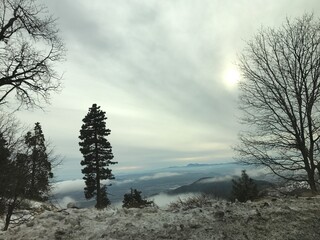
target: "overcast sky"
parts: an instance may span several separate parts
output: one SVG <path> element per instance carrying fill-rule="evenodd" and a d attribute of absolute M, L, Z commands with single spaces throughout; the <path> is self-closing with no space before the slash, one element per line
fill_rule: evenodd
<path fill-rule="evenodd" d="M 117 172 L 180 165 L 197 162 L 208 163 L 231 161 L 234 154 L 231 148 L 237 141 L 237 135 L 241 127 L 238 123 L 237 97 L 238 93 L 236 83 L 239 78 L 236 68 L 237 57 L 247 41 L 263 26 L 280 26 L 287 17 L 298 17 L 307 12 L 314 12 L 318 17 L 320 6 L 320 0 L 142 0 L 96 0 L 92 1 L 80 0 L 43 0 L 51 13 L 57 17 L 61 36 L 65 41 L 67 49 L 67 61 L 56 67 L 64 73 L 63 82 L 64 88 L 61 93 L 52 97 L 52 104 L 46 107 L 46 112 L 38 111 L 21 111 L 17 114 L 22 121 L 31 125 L 39 120 L 46 136 L 55 147 L 56 153 L 64 156 L 64 163 L 58 172 L 58 177 L 63 179 L 82 177 L 80 162 L 82 157 L 79 151 L 78 138 L 82 120 L 93 103 L 97 103 L 105 111 L 108 118 L 106 126 L 112 130 L 108 139 L 113 147 L 115 160 L 120 163 L 112 167 Z"/>

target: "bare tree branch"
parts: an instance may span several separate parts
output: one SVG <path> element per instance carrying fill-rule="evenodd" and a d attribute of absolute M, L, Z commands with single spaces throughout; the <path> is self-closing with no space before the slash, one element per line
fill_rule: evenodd
<path fill-rule="evenodd" d="M 64 60 L 65 50 L 64 44 L 58 35 L 58 30 L 55 24 L 56 20 L 51 16 L 46 15 L 47 10 L 44 6 L 36 4 L 36 1 L 28 0 L 3 0 L 0 4 L 0 38 L 0 104 L 7 103 L 6 99 L 15 92 L 15 97 L 19 104 L 27 107 L 39 107 L 43 101 L 48 104 L 51 92 L 58 92 L 61 88 L 61 77 L 54 68 L 54 63 Z"/>
<path fill-rule="evenodd" d="M 301 18 L 292 20 L 288 19 L 280 29 L 263 28 L 252 40 L 247 43 L 247 47 L 241 56 L 239 66 L 244 79 L 240 84 L 240 108 L 244 113 L 242 123 L 250 126 L 249 130 L 242 132 L 239 137 L 240 143 L 235 149 L 239 155 L 239 161 L 249 164 L 263 166 L 282 178 L 294 181 L 304 181 L 308 183 L 313 191 L 317 191 L 316 184 L 320 175 L 320 158 L 320 108 L 320 78 L 320 22 L 315 20 L 313 15 L 305 15 Z"/>

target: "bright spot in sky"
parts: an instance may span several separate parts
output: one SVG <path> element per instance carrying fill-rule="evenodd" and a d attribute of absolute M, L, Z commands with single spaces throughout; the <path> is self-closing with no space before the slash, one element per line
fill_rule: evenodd
<path fill-rule="evenodd" d="M 224 76 L 224 84 L 230 89 L 234 89 L 237 85 L 237 84 L 240 80 L 240 75 L 239 71 L 235 68 L 229 68 L 225 71 Z"/>

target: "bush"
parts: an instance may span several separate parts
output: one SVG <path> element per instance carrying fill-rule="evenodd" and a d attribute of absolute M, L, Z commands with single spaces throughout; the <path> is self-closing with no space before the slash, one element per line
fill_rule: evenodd
<path fill-rule="evenodd" d="M 181 209 L 186 210 L 195 208 L 199 208 L 207 206 L 211 206 L 212 202 L 212 199 L 207 195 L 203 194 L 201 195 L 197 195 L 189 197 L 183 200 L 179 197 L 177 201 L 169 204 L 169 209 L 172 210 L 176 210 Z"/>
<path fill-rule="evenodd" d="M 141 208 L 154 205 L 153 204 L 153 201 L 149 201 L 141 197 L 141 191 L 136 190 L 138 189 L 132 189 L 132 187 L 130 193 L 125 194 L 124 196 L 123 203 L 122 207 L 127 208 Z"/>
<path fill-rule="evenodd" d="M 253 200 L 257 198 L 258 197 L 258 193 L 257 186 L 251 178 L 247 175 L 245 170 L 242 170 L 242 174 L 240 178 L 237 180 L 232 179 L 233 185 L 231 195 L 231 200 L 234 201 L 237 199 L 240 202 L 245 202 L 249 200 Z"/>

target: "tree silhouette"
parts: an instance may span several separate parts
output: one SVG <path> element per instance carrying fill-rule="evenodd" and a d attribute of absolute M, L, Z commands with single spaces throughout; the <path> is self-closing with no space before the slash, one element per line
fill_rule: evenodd
<path fill-rule="evenodd" d="M 231 195 L 231 199 L 234 201 L 236 199 L 241 202 L 245 202 L 249 200 L 253 200 L 257 198 L 258 194 L 257 186 L 254 182 L 247 174 L 245 170 L 242 170 L 242 172 L 241 177 L 237 180 L 232 180 L 233 183 Z"/>
<path fill-rule="evenodd" d="M 267 168 L 279 177 L 292 181 L 307 182 L 313 192 L 317 191 L 316 181 L 320 176 L 320 82 L 320 21 L 314 19 L 313 15 L 305 15 L 294 20 L 289 20 L 279 29 L 264 28 L 249 43 L 240 58 L 240 69 L 244 80 L 240 82 L 240 106 L 244 114 L 243 123 L 248 126 L 247 130 L 240 133 L 240 144 L 235 148 L 239 154 L 239 160 L 244 163 L 262 166 Z"/>
<path fill-rule="evenodd" d="M 3 137 L 2 133 L 0 133 L 0 215 L 4 214 L 5 213 L 6 201 L 5 197 L 7 192 L 7 188 L 10 182 L 10 180 L 7 175 L 7 173 L 10 169 L 10 162 L 9 158 L 10 156 L 10 152 L 8 148 L 6 140 Z"/>
<path fill-rule="evenodd" d="M 27 184 L 28 170 L 25 166 L 25 161 L 21 161 L 19 153 L 16 156 L 15 162 L 11 160 L 11 153 L 8 147 L 7 141 L 3 137 L 2 133 L 0 133 L 0 215 L 5 215 L 4 227 L 3 228 L 4 231 L 8 229 L 14 210 L 18 208 L 25 199 L 25 196 Z"/>
<path fill-rule="evenodd" d="M 127 208 L 140 208 L 152 205 L 154 203 L 152 202 L 142 198 L 141 193 L 141 191 L 136 190 L 138 189 L 132 189 L 131 187 L 130 193 L 126 193 L 124 196 L 123 203 L 122 207 Z"/>
<path fill-rule="evenodd" d="M 10 95 L 15 96 L 17 101 L 22 105 L 29 107 L 40 106 L 41 100 L 48 101 L 52 91 L 58 91 L 60 87 L 60 77 L 54 69 L 54 64 L 62 60 L 65 52 L 64 45 L 59 37 L 55 19 L 51 16 L 47 16 L 47 8 L 39 4 L 32 0 L 2 0 L 0 3 L 0 105 L 7 103 Z"/>
<path fill-rule="evenodd" d="M 47 151 L 47 145 L 40 124 L 36 123 L 33 131 L 30 131 L 26 134 L 20 134 L 24 130 L 16 119 L 9 116 L 0 115 L 0 214 L 4 216 L 5 220 L 3 231 L 7 229 L 11 223 L 18 225 L 26 221 L 26 219 L 20 215 L 19 217 L 16 216 L 12 219 L 18 209 L 30 198 L 42 201 L 47 199 L 50 191 L 49 179 L 53 176 L 51 169 L 52 165 L 58 159 L 52 155 L 52 151 Z M 33 214 L 29 212 L 28 214 Z"/>
<path fill-rule="evenodd" d="M 38 200 L 46 200 L 50 185 L 49 181 L 53 176 L 51 163 L 48 157 L 45 141 L 44 135 L 41 126 L 38 121 L 35 125 L 33 132 L 28 132 L 25 137 L 25 142 L 27 149 L 26 154 L 20 154 L 21 162 L 24 159 L 26 166 L 29 171 L 28 182 L 27 197 Z"/>
<path fill-rule="evenodd" d="M 104 208 L 108 206 L 110 202 L 107 196 L 107 185 L 100 182 L 103 180 L 114 179 L 114 175 L 112 174 L 112 170 L 107 167 L 110 165 L 116 164 L 117 162 L 112 161 L 113 157 L 111 145 L 106 138 L 110 133 L 110 130 L 106 128 L 106 119 L 105 112 L 101 110 L 97 104 L 93 104 L 84 118 L 79 137 L 81 141 L 79 143 L 80 147 L 80 151 L 83 155 L 84 159 L 81 161 L 81 165 L 86 167 L 82 168 L 82 173 L 86 176 L 82 177 L 85 181 L 86 186 L 84 192 L 86 199 L 90 199 L 96 196 L 96 208 Z"/>

